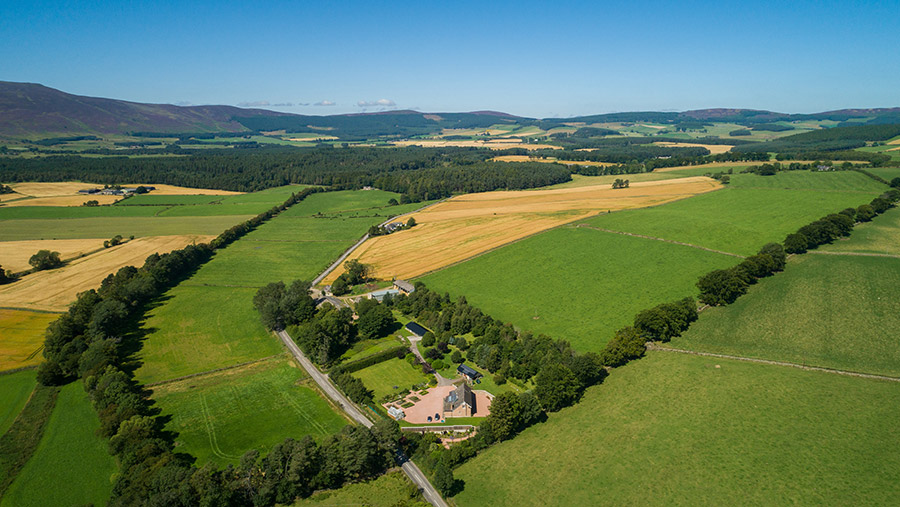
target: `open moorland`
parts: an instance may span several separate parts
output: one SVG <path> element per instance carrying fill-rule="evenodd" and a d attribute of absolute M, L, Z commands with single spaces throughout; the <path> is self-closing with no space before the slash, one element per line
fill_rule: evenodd
<path fill-rule="evenodd" d="M 96 434 L 101 424 L 80 381 L 64 386 L 60 391 L 57 402 L 37 449 L 3 496 L 0 505 L 13 507 L 28 506 L 106 504 L 112 489 L 112 481 L 117 469 L 115 461 L 108 451 L 108 442 Z"/>
<path fill-rule="evenodd" d="M 264 453 L 286 438 L 301 435 L 310 435 L 317 439 L 334 433 L 347 423 L 316 390 L 315 384 L 305 380 L 306 374 L 282 355 L 246 366 L 154 387 L 152 396 L 165 415 L 172 416 L 168 428 L 179 433 L 176 442 L 179 451 L 188 453 L 198 458 L 200 464 L 211 461 L 221 464 L 237 464 L 244 452 L 254 449 Z"/>
<path fill-rule="evenodd" d="M 64 311 L 75 298 L 78 293 L 97 287 L 102 279 L 124 266 L 140 266 L 148 256 L 154 253 L 163 253 L 182 248 L 189 244 L 209 241 L 214 236 L 181 235 L 183 236 L 161 236 L 136 239 L 72 261 L 62 267 L 30 274 L 13 283 L 0 287 L 0 306 L 49 311 Z"/>
<path fill-rule="evenodd" d="M 673 347 L 782 361 L 853 371 L 900 377 L 900 347 L 895 330 L 900 326 L 900 259 L 846 255 L 818 255 L 811 253 L 791 258 L 784 273 L 761 281 L 730 306 L 707 309 L 683 336 L 672 340 Z"/>
<path fill-rule="evenodd" d="M 498 444 L 456 469 L 456 477 L 465 482 L 465 489 L 454 498 L 458 505 L 545 505 L 549 497 L 558 505 L 622 505 L 729 504 L 739 497 L 746 504 L 894 504 L 900 501 L 900 484 L 893 479 L 900 471 L 900 456 L 894 451 L 900 443 L 900 433 L 895 431 L 900 395 L 895 382 L 867 380 L 782 367 L 653 351 L 647 357 L 614 371 L 602 385 L 588 390 L 580 403 L 550 416 L 547 422 L 528 429 L 511 441 Z"/>
<path fill-rule="evenodd" d="M 44 337 L 44 332 L 49 324 L 57 318 L 58 314 L 9 309 L 0 309 L 0 371 L 35 366 L 43 360 L 41 353 Z"/>
<path fill-rule="evenodd" d="M 422 278 L 428 287 L 439 292 L 449 291 L 452 296 L 465 295 L 470 303 L 496 318 L 528 330 L 568 341 L 582 351 L 599 351 L 618 328 L 629 324 L 638 311 L 665 302 L 697 294 L 695 284 L 698 277 L 712 269 L 729 267 L 740 262 L 739 258 L 685 246 L 580 227 L 569 226 L 546 232 Z"/>
<path fill-rule="evenodd" d="M 542 231 L 606 211 L 656 205 L 715 190 L 722 186 L 710 178 L 692 178 L 637 183 L 626 189 L 611 189 L 608 185 L 559 189 L 468 194 L 444 201 L 412 215 L 417 225 L 411 229 L 369 239 L 350 256 L 373 266 L 374 276 L 381 279 L 411 278 L 439 269 Z M 342 271 L 336 269 L 324 282 L 334 281 Z"/>

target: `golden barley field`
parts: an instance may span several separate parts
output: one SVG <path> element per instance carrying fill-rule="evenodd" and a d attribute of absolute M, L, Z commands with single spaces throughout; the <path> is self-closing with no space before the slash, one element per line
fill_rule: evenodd
<path fill-rule="evenodd" d="M 380 279 L 413 278 L 464 260 L 542 231 L 604 212 L 657 205 L 722 188 L 721 184 L 705 176 L 655 181 L 638 182 L 625 189 L 612 189 L 609 184 L 557 189 L 487 192 L 457 196 L 413 214 L 417 224 L 414 228 L 369 239 L 348 257 L 372 265 L 375 277 Z M 342 272 L 340 267 L 322 281 L 327 284 L 335 280 Z"/>
<path fill-rule="evenodd" d="M 64 311 L 75 299 L 79 292 L 98 287 L 103 278 L 127 265 L 141 266 L 147 257 L 154 253 L 163 253 L 182 248 L 190 243 L 208 242 L 215 236 L 183 235 L 175 236 L 159 236 L 139 238 L 117 246 L 74 260 L 59 268 L 26 275 L 16 282 L 0 286 L 0 307 L 15 308 L 48 311 Z"/>
<path fill-rule="evenodd" d="M 44 333 L 49 323 L 57 318 L 59 314 L 47 313 L 42 313 L 20 310 L 0 309 L 0 371 L 20 368 L 39 364 L 44 359 L 41 353 L 44 340 Z"/>
<path fill-rule="evenodd" d="M 696 143 L 682 142 L 656 142 L 652 143 L 659 146 L 676 147 L 700 147 L 708 149 L 711 154 L 718 154 L 727 152 L 734 147 L 731 145 L 713 145 Z"/>
<path fill-rule="evenodd" d="M 0 262 L 3 268 L 15 272 L 25 271 L 32 268 L 28 263 L 29 258 L 38 251 L 44 249 L 59 252 L 62 260 L 72 259 L 99 249 L 103 247 L 103 242 L 109 238 L 94 239 L 33 240 L 13 241 L 0 241 Z"/>

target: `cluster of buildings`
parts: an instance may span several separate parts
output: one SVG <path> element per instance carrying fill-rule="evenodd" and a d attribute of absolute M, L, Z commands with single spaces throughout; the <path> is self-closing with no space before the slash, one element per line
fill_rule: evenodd
<path fill-rule="evenodd" d="M 118 195 L 122 196 L 134 194 L 137 190 L 137 188 L 126 188 L 103 188 L 83 189 L 78 191 L 78 194 L 85 195 Z M 156 189 L 155 185 L 142 187 L 148 191 L 152 191 Z"/>
<path fill-rule="evenodd" d="M 395 296 L 402 294 L 408 295 L 415 291 L 415 288 L 413 284 L 404 280 L 395 280 L 391 288 L 375 291 L 369 294 L 370 299 L 374 299 L 380 302 L 388 295 Z"/>

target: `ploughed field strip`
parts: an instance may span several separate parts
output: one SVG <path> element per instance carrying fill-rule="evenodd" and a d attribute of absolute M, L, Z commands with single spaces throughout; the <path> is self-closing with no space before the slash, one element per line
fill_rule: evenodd
<path fill-rule="evenodd" d="M 74 301 L 78 293 L 98 287 L 101 280 L 110 274 L 125 266 L 140 266 L 148 256 L 154 253 L 163 253 L 182 248 L 188 244 L 206 242 L 213 236 L 180 235 L 139 238 L 118 246 L 103 250 L 85 257 L 74 260 L 60 268 L 32 273 L 13 283 L 0 286 L 0 307 L 9 307 L 48 311 L 65 311 L 70 303 Z"/>
<path fill-rule="evenodd" d="M 656 205 L 715 190 L 722 186 L 714 180 L 702 176 L 672 180 L 638 182 L 625 189 L 613 189 L 606 185 L 541 190 L 490 192 L 462 195 L 437 204 L 412 215 L 417 225 L 411 229 L 369 239 L 349 257 L 373 266 L 374 276 L 381 279 L 417 277 L 545 230 L 607 211 Z M 330 283 L 342 273 L 342 268 L 331 273 L 323 282 Z"/>

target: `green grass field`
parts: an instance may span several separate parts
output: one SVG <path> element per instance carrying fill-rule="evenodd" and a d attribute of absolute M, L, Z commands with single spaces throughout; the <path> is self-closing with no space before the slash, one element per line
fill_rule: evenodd
<path fill-rule="evenodd" d="M 125 237 L 132 235 L 138 237 L 151 236 L 192 234 L 203 235 L 217 235 L 229 228 L 252 217 L 252 215 L 230 215 L 226 216 L 192 217 L 109 217 L 85 218 L 0 220 L 0 241 L 52 239 L 101 238 L 111 237 L 117 233 Z M 129 207 L 121 209 L 143 209 L 144 207 Z"/>
<path fill-rule="evenodd" d="M 892 180 L 893 178 L 900 177 L 900 167 L 891 167 L 887 168 L 869 168 L 865 169 L 865 170 L 883 178 L 888 181 Z M 895 151 L 891 154 L 897 154 L 894 156 L 900 156 L 900 151 Z"/>
<path fill-rule="evenodd" d="M 614 371 L 603 385 L 589 389 L 580 403 L 550 416 L 547 422 L 528 429 L 512 440 L 494 446 L 455 470 L 455 477 L 466 482 L 463 492 L 455 497 L 456 505 L 546 505 L 550 498 L 555 505 L 767 505 L 805 504 L 858 505 L 893 505 L 900 502 L 900 454 L 896 453 L 900 440 L 895 424 L 900 414 L 900 389 L 893 383 L 781 367 L 652 351 L 648 357 Z"/>
<path fill-rule="evenodd" d="M 587 219 L 585 223 L 602 228 L 651 236 L 688 243 L 723 251 L 744 255 L 754 255 L 766 242 L 782 242 L 786 235 L 827 214 L 838 212 L 848 207 L 855 207 L 868 202 L 879 193 L 800 190 L 749 188 L 727 188 L 656 207 L 622 211 Z M 814 177 L 821 174 L 803 173 Z"/>
<path fill-rule="evenodd" d="M 360 341 L 355 344 L 341 356 L 342 362 L 346 363 L 362 359 L 379 353 L 388 350 L 404 345 L 406 345 L 393 334 L 387 337 Z"/>
<path fill-rule="evenodd" d="M 167 292 L 163 304 L 149 311 L 142 328 L 147 331 L 142 348 L 135 356 L 142 364 L 135 374 L 141 383 L 152 383 L 238 364 L 277 354 L 281 351 L 280 342 L 264 329 L 252 302 L 256 288 L 190 286 L 183 283 Z"/>
<path fill-rule="evenodd" d="M 112 476 L 117 471 L 115 460 L 107 451 L 107 442 L 96 434 L 100 424 L 80 381 L 63 387 L 42 438 L 35 453 L 20 472 L 4 496 L 0 505 L 20 507 L 29 506 L 105 504 L 112 490 Z"/>
<path fill-rule="evenodd" d="M 260 202 L 258 203 L 247 203 L 225 204 L 216 203 L 203 205 L 183 206 L 176 206 L 170 207 L 160 212 L 157 216 L 164 217 L 184 217 L 207 216 L 246 215 L 257 215 L 268 210 L 277 204 Z"/>
<path fill-rule="evenodd" d="M 318 492 L 293 504 L 295 507 L 308 506 L 332 506 L 336 507 L 357 506 L 386 507 L 426 507 L 431 504 L 425 503 L 416 488 L 402 472 L 394 471 L 383 475 L 374 480 L 361 483 L 353 483 L 336 490 L 327 490 Z"/>
<path fill-rule="evenodd" d="M 368 367 L 352 373 L 354 377 L 361 379 L 366 387 L 374 392 L 374 398 L 377 402 L 387 395 L 396 393 L 404 389 L 408 389 L 412 386 L 427 381 L 429 377 L 421 372 L 421 368 L 411 366 L 408 362 L 402 359 L 394 358 Z"/>
<path fill-rule="evenodd" d="M 8 374 L 0 375 L 0 435 L 4 434 L 10 427 L 27 402 L 35 386 L 36 378 L 36 370 L 26 370 Z"/>
<path fill-rule="evenodd" d="M 761 281 L 730 306 L 707 309 L 684 335 L 671 341 L 675 347 L 776 360 L 861 372 L 900 376 L 900 345 L 896 331 L 900 325 L 900 259 L 869 257 L 819 255 L 811 253 L 791 258 L 785 272 Z"/>
<path fill-rule="evenodd" d="M 821 172 L 801 171 L 778 172 L 772 176 L 761 176 L 753 174 L 732 174 L 729 186 L 733 188 L 765 188 L 801 190 L 846 191 L 854 191 L 878 194 L 885 191 L 886 187 L 877 181 L 861 173 L 853 171 Z"/>
<path fill-rule="evenodd" d="M 369 190 L 367 191 L 341 191 L 315 194 L 311 195 L 285 212 L 285 216 L 311 216 L 319 213 L 328 214 L 343 211 L 353 211 L 384 207 L 389 208 L 388 201 L 393 198 L 399 201 L 400 195 L 395 193 L 378 190 Z"/>
<path fill-rule="evenodd" d="M 738 258 L 669 243 L 588 229 L 568 227 L 549 231 L 421 278 L 431 290 L 450 293 L 452 297 L 464 294 L 469 302 L 493 317 L 530 331 L 569 341 L 581 351 L 600 350 L 618 328 L 631 324 L 636 313 L 643 309 L 699 293 L 694 285 L 700 276 L 713 269 L 729 267 L 739 262 Z"/>
<path fill-rule="evenodd" d="M 162 416 L 172 416 L 167 429 L 177 432 L 176 451 L 188 453 L 198 458 L 198 466 L 212 460 L 220 465 L 237 464 L 242 454 L 254 448 L 265 454 L 271 447 L 289 437 L 299 439 L 308 434 L 318 439 L 336 432 L 347 423 L 311 385 L 302 369 L 295 367 L 284 355 L 243 367 L 163 385 L 153 388 L 153 397 L 162 411 Z"/>
<path fill-rule="evenodd" d="M 819 250 L 827 252 L 848 252 L 893 255 L 900 255 L 900 208 L 893 208 L 869 222 L 856 225 L 850 237 L 836 241 L 829 245 L 821 246 Z"/>
<path fill-rule="evenodd" d="M 26 206 L 0 207 L 0 220 L 45 219 L 43 220 L 60 219 L 111 218 L 132 217 L 151 217 L 166 209 L 166 206 L 125 206 L 111 205 L 109 206 L 87 207 L 41 206 Z"/>
<path fill-rule="evenodd" d="M 196 205 L 207 204 L 222 200 L 225 196 L 217 195 L 158 195 L 152 194 L 142 194 L 133 196 L 118 202 L 116 206 L 164 206 L 187 205 Z"/>
<path fill-rule="evenodd" d="M 275 187 L 251 193 L 224 197 L 220 202 L 224 204 L 261 203 L 269 203 L 273 205 L 281 204 L 289 198 L 292 194 L 300 192 L 312 185 L 284 185 L 286 186 Z"/>

